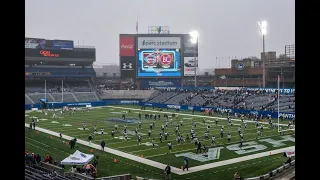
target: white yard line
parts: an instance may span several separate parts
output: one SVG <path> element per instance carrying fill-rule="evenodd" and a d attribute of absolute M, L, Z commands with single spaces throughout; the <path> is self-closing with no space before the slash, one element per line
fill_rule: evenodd
<path fill-rule="evenodd" d="M 290 146 L 292 147 L 281 148 L 283 149 L 274 150 L 256 154 L 231 159 L 212 163 L 189 168 L 189 171 L 183 171 L 180 169 L 175 167 L 171 167 L 171 171 L 176 174 L 181 175 L 187 174 L 217 167 L 226 165 L 240 162 L 262 157 L 269 156 L 270 152 L 272 152 L 272 154 L 277 154 L 282 153 L 287 149 L 292 149 L 296 147 L 294 146 Z M 137 156 L 127 153 L 113 149 L 105 147 L 105 152 L 107 152 L 125 158 L 144 164 L 161 169 L 162 171 L 166 166 L 165 164 L 154 161 Z M 87 141 L 84 141 L 80 139 L 78 139 L 77 143 L 96 149 L 100 150 L 101 146 L 93 143 L 89 145 Z M 36 130 L 39 131 L 58 137 L 59 137 L 59 133 L 54 132 L 49 130 L 38 127 L 36 127 Z M 69 140 L 73 139 L 72 137 L 62 134 L 62 138 Z M 25 127 L 29 127 L 29 124 L 25 123 Z"/>

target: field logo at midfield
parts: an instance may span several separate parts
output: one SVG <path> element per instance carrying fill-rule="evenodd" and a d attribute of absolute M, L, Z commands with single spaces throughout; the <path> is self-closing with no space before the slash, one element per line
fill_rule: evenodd
<path fill-rule="evenodd" d="M 239 144 L 235 144 L 227 146 L 226 148 L 231 151 L 233 151 L 238 154 L 240 155 L 254 152 L 259 151 L 263 151 L 261 150 L 267 149 L 267 147 L 263 145 L 261 145 L 254 141 L 249 141 L 251 142 L 247 142 L 243 143 L 243 147 L 241 148 L 239 148 Z"/>
<path fill-rule="evenodd" d="M 135 135 L 137 134 L 133 131 L 129 130 L 127 130 L 127 134 L 130 135 Z M 138 135 L 142 135 L 142 136 L 146 135 L 146 134 L 138 132 Z"/>
<path fill-rule="evenodd" d="M 140 143 L 147 146 L 152 146 L 152 143 L 151 142 L 147 142 L 145 143 Z M 153 145 L 157 146 L 159 145 L 155 144 Z"/>
<path fill-rule="evenodd" d="M 177 157 L 188 157 L 188 158 L 202 162 L 210 161 L 214 160 L 219 159 L 220 155 L 220 150 L 224 148 L 222 147 L 218 147 L 216 148 L 212 148 L 208 149 L 208 153 L 204 154 L 198 154 L 191 152 L 190 152 L 179 154 L 174 155 Z"/>
<path fill-rule="evenodd" d="M 124 140 L 125 139 L 124 136 L 118 136 L 120 137 L 115 137 L 113 138 Z M 126 139 L 131 139 L 129 137 Z"/>
<path fill-rule="evenodd" d="M 289 142 L 287 141 L 295 142 L 295 138 L 289 135 L 285 135 L 287 136 L 281 136 L 282 140 L 275 140 L 270 138 L 259 140 L 261 142 L 266 142 L 272 144 L 273 147 L 278 147 L 287 145 L 282 142 Z"/>
<path fill-rule="evenodd" d="M 101 131 L 94 131 L 94 134 L 98 134 L 101 135 L 102 134 Z M 105 132 L 104 132 L 103 134 L 109 134 Z"/>
<path fill-rule="evenodd" d="M 80 128 L 76 128 L 82 131 L 85 130 L 86 131 L 90 129 L 88 128 L 84 128 L 86 129 Z"/>
<path fill-rule="evenodd" d="M 258 143 L 254 141 L 249 141 L 251 142 L 247 142 L 243 143 L 243 147 L 241 148 L 240 149 L 238 144 L 236 144 L 230 145 L 226 147 L 229 150 L 233 151 L 238 154 L 240 155 L 254 152 L 259 151 L 263 151 L 261 150 L 267 149 L 267 147 Z M 274 147 L 286 146 L 284 145 L 287 145 L 282 142 L 289 142 L 287 141 L 295 142 L 295 138 L 289 135 L 285 136 L 283 136 L 279 137 L 283 140 L 277 140 L 269 138 L 260 140 L 258 141 L 262 142 L 266 142 L 270 144 Z"/>
<path fill-rule="evenodd" d="M 69 127 L 73 125 L 69 124 L 64 124 L 61 126 L 64 126 Z"/>
<path fill-rule="evenodd" d="M 106 122 L 121 123 L 138 123 L 138 120 L 135 118 L 128 118 L 124 119 L 120 118 L 109 118 L 105 120 Z"/>

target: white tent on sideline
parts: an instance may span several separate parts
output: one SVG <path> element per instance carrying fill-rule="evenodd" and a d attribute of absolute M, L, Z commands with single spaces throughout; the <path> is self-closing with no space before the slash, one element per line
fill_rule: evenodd
<path fill-rule="evenodd" d="M 62 165 L 85 165 L 89 163 L 94 157 L 94 155 L 90 154 L 86 154 L 81 152 L 77 150 L 76 152 L 63 160 L 61 162 Z"/>

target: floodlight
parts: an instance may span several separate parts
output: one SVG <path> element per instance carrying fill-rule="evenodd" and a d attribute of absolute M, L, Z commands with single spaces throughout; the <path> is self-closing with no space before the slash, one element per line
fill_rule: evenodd
<path fill-rule="evenodd" d="M 193 31 L 189 33 L 192 38 L 191 41 L 193 43 L 197 43 L 198 33 L 197 31 Z"/>
<path fill-rule="evenodd" d="M 259 27 L 259 31 L 260 31 L 262 35 L 266 35 L 267 31 L 267 22 L 265 21 L 262 21 L 258 22 Z"/>

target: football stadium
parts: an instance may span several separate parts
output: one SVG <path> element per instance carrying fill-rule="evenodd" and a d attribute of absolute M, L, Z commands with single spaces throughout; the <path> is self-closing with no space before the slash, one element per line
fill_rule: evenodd
<path fill-rule="evenodd" d="M 295 45 L 283 45 L 284 53 L 277 56 L 275 52 L 261 52 L 261 58 L 229 56 L 230 68 L 213 68 L 214 73 L 210 70 L 201 70 L 198 65 L 202 62 L 198 58 L 198 32 L 171 34 L 169 26 L 149 26 L 148 33 L 118 34 L 119 59 L 115 60 L 120 65 L 107 65 L 96 67 L 98 49 L 94 46 L 77 45 L 73 40 L 25 37 L 25 179 L 34 180 L 50 179 L 59 180 L 88 180 L 92 179 L 109 180 L 159 180 L 163 179 L 182 180 L 240 180 L 295 179 Z M 265 22 L 261 22 L 260 26 L 266 26 Z"/>
<path fill-rule="evenodd" d="M 119 43 L 120 53 L 120 67 L 121 75 L 117 86 L 115 81 L 112 87 L 106 87 L 108 77 L 99 77 L 92 66 L 95 60 L 95 47 L 75 47 L 72 41 L 64 40 L 51 40 L 35 38 L 26 38 L 25 43 L 26 64 L 25 71 L 25 126 L 26 154 L 33 156 L 39 155 L 43 159 L 38 162 L 28 161 L 26 167 L 26 176 L 30 179 L 41 176 L 44 171 L 51 172 L 54 168 L 59 174 L 60 179 L 88 179 L 95 177 L 105 179 L 119 178 L 162 179 L 167 175 L 162 172 L 169 165 L 171 169 L 170 179 L 210 179 L 214 176 L 218 179 L 231 179 L 235 171 L 247 179 L 258 179 L 262 176 L 266 179 L 294 166 L 295 133 L 294 114 L 295 101 L 294 88 L 280 88 L 280 77 L 278 81 L 278 88 L 261 88 L 258 83 L 255 88 L 249 85 L 254 81 L 244 80 L 249 86 L 217 86 L 213 84 L 227 79 L 216 77 L 209 85 L 204 83 L 213 77 L 199 75 L 197 84 L 193 87 L 189 84 L 184 85 L 182 79 L 191 78 L 182 74 L 186 74 L 187 68 L 181 68 L 181 62 L 174 58 L 182 59 L 180 52 L 188 52 L 183 45 L 179 51 L 162 48 L 151 51 L 150 46 L 145 51 L 138 45 L 146 42 L 145 37 L 150 38 L 151 35 L 121 34 Z M 154 64 L 153 57 L 160 54 L 173 61 L 172 66 L 178 68 L 163 72 L 182 77 L 172 79 L 155 77 L 162 75 L 158 64 L 152 69 L 143 70 L 144 67 Z M 153 34 L 152 39 L 169 39 L 173 37 L 182 42 L 191 36 L 184 34 L 179 35 L 169 34 L 165 35 Z M 268 69 L 271 76 L 277 73 L 276 68 L 288 73 L 286 86 L 290 86 L 290 72 L 292 66 L 286 67 L 282 65 Z M 240 60 L 234 60 L 238 64 L 230 69 L 238 72 L 250 67 L 238 68 Z M 283 62 L 293 64 L 291 59 L 278 60 Z M 266 83 L 273 84 L 273 79 L 269 78 Z M 237 83 L 236 79 L 228 81 L 232 83 Z M 285 163 L 289 157 L 291 162 Z M 75 168 L 71 174 L 70 168 Z M 132 83 L 128 89 L 128 82 Z M 251 72 L 248 68 L 246 74 Z M 165 42 L 170 40 L 160 40 Z"/>

